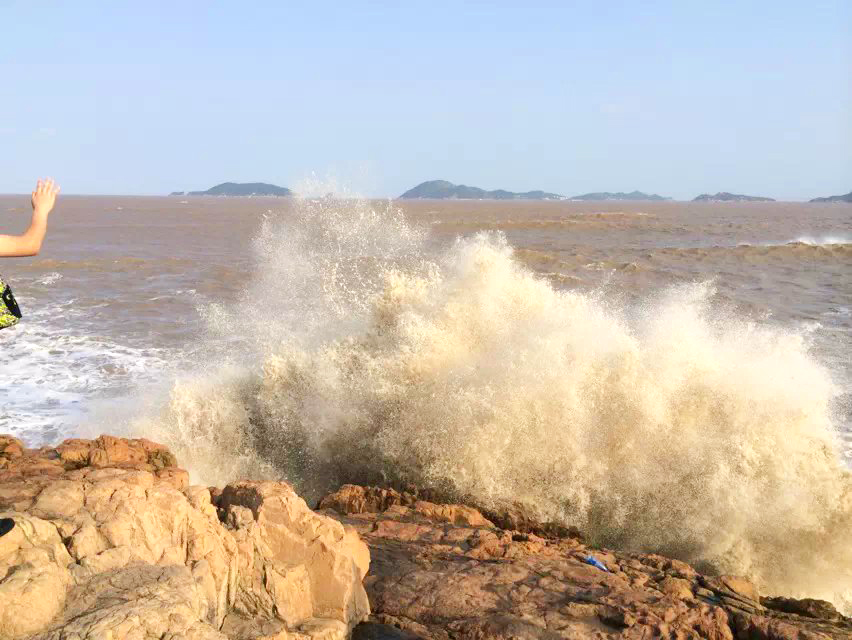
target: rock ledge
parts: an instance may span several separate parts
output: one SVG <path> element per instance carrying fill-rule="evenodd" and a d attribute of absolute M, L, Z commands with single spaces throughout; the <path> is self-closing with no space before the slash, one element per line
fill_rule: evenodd
<path fill-rule="evenodd" d="M 653 554 L 625 553 L 587 547 L 574 531 L 537 526 L 518 511 L 487 518 L 468 506 L 435 504 L 418 499 L 416 491 L 400 492 L 388 489 L 347 485 L 320 501 L 321 511 L 357 529 L 370 548 L 372 563 L 366 584 L 373 612 L 369 623 L 357 627 L 358 640 L 410 640 L 414 638 L 507 640 L 516 638 L 549 640 L 568 639 L 650 638 L 732 640 L 812 640 L 832 638 L 852 639 L 852 620 L 842 617 L 828 601 L 762 598 L 753 584 L 738 576 L 704 576 L 684 562 Z M 495 525 L 494 520 L 522 523 L 524 532 Z M 608 570 L 589 565 L 590 556 Z"/>

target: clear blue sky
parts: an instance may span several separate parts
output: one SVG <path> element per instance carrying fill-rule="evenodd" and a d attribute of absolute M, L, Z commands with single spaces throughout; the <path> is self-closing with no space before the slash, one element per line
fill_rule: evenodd
<path fill-rule="evenodd" d="M 852 4 L 849 0 L 803 1 L 481 2 L 37 2 L 0 2 L 0 192 L 27 192 L 37 175 L 54 175 L 67 193 L 158 194 L 180 189 L 202 189 L 222 181 L 268 181 L 289 187 L 312 173 L 335 176 L 365 195 L 396 195 L 423 180 L 441 178 L 487 188 L 543 189 L 568 195 L 599 190 L 642 190 L 682 198 L 723 190 L 796 200 L 852 191 Z"/>

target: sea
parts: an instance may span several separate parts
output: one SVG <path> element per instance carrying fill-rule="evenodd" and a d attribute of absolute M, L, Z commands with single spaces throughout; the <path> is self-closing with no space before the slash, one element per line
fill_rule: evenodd
<path fill-rule="evenodd" d="M 199 483 L 221 483 L 237 477 L 286 479 L 312 500 L 339 482 L 418 483 L 484 505 L 521 502 L 540 516 L 577 524 L 597 544 L 667 553 L 709 569 L 749 575 L 770 592 L 826 597 L 849 611 L 852 598 L 852 303 L 852 205 L 775 202 L 392 201 L 330 194 L 303 198 L 61 196 L 40 256 L 0 262 L 25 315 L 18 326 L 0 332 L 0 429 L 36 446 L 105 432 L 147 437 L 168 443 Z M 30 204 L 24 196 L 0 196 L 0 229 L 11 234 L 27 228 Z"/>

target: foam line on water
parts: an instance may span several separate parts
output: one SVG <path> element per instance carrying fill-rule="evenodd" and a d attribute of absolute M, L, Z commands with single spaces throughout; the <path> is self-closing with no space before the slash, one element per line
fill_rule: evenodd
<path fill-rule="evenodd" d="M 845 234 L 832 234 L 819 236 L 806 235 L 800 236 L 795 239 L 790 241 L 790 243 L 798 243 L 823 246 L 828 245 L 833 245 L 852 244 L 852 236 Z"/>

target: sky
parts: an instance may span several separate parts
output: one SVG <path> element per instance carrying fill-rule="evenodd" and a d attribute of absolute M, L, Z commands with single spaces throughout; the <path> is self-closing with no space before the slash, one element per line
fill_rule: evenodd
<path fill-rule="evenodd" d="M 566 2 L 439 1 L 379 2 L 41 2 L 0 0 L 0 193 L 27 193 L 38 176 L 53 175 L 67 194 L 155 194 L 207 188 L 222 181 L 263 181 L 293 188 L 312 176 L 333 181 L 365 196 L 395 196 L 425 180 L 442 179 L 489 189 L 545 190 L 570 196 L 592 191 L 646 191 L 681 199 L 723 191 L 797 200 L 852 191 L 852 2 L 845 0 Z"/>

